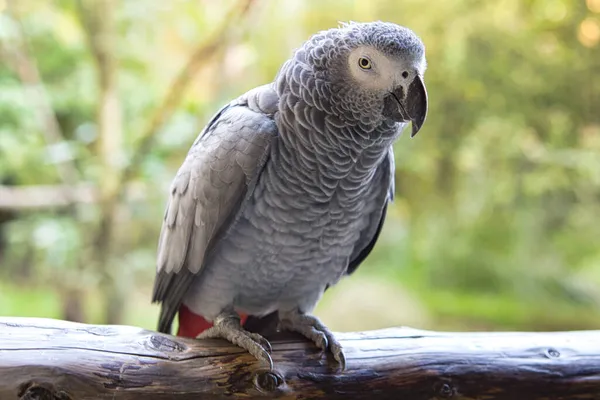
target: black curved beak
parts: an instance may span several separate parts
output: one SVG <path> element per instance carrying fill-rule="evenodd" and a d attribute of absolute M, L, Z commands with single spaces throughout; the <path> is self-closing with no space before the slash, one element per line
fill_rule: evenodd
<path fill-rule="evenodd" d="M 391 92 L 390 98 L 397 104 L 385 104 L 384 112 L 388 117 L 396 121 L 401 122 L 411 121 L 412 125 L 412 130 L 411 137 L 415 136 L 421 128 L 426 118 L 428 106 L 427 92 L 422 78 L 417 74 L 409 86 L 405 96 L 403 86 L 400 86 Z"/>

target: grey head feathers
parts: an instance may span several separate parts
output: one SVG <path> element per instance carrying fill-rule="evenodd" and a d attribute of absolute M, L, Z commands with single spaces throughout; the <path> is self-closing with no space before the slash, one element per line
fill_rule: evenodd
<path fill-rule="evenodd" d="M 422 80 L 426 65 L 424 45 L 418 36 L 409 29 L 392 23 L 378 21 L 367 23 L 345 23 L 339 27 L 317 33 L 306 42 L 282 68 L 276 81 L 279 95 L 287 90 L 309 105 L 339 118 L 339 125 L 360 125 L 360 131 L 369 132 L 381 125 L 390 125 L 397 122 L 415 121 L 421 127 L 426 109 L 426 94 Z M 416 98 L 415 105 L 408 104 L 412 96 Z"/>

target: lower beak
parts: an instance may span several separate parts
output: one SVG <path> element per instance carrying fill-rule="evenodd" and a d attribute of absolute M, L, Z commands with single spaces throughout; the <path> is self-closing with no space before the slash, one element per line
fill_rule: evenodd
<path fill-rule="evenodd" d="M 392 119 L 400 121 L 411 121 L 412 125 L 412 130 L 411 137 L 415 136 L 421 128 L 426 118 L 428 106 L 427 92 L 422 79 L 418 74 L 414 79 L 409 86 L 405 96 L 404 89 L 401 85 L 390 94 L 397 104 L 389 113 Z"/>

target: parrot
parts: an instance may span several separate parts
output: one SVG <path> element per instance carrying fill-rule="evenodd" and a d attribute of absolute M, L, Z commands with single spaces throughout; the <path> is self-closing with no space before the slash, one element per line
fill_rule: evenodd
<path fill-rule="evenodd" d="M 158 332 L 170 333 L 175 316 L 179 317 L 179 335 L 201 339 L 222 338 L 244 349 L 272 370 L 271 345 L 263 333 L 272 329 L 299 333 L 335 359 L 343 371 L 347 365 L 341 344 L 323 322 L 311 313 L 325 291 L 356 270 L 372 250 L 380 234 L 389 204 L 394 198 L 395 164 L 392 146 L 410 122 L 412 138 L 420 130 L 427 116 L 428 99 L 423 77 L 426 69 L 425 48 L 421 39 L 410 29 L 388 21 L 339 23 L 337 27 L 317 32 L 304 42 L 280 68 L 273 81 L 250 90 L 224 106 L 213 116 L 193 143 L 172 183 L 159 237 L 152 301 L 160 304 Z"/>

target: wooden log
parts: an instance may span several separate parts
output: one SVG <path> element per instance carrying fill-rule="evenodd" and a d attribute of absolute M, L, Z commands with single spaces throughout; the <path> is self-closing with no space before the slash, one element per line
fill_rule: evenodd
<path fill-rule="evenodd" d="M 246 399 L 251 398 L 310 399 L 399 399 L 407 400 L 444 399 L 502 399 L 507 400 L 600 399 L 600 331 L 537 333 L 441 333 L 402 328 L 356 333 L 338 333 L 346 354 L 347 370 L 340 374 L 334 361 L 301 338 L 289 335 L 272 340 L 275 372 L 268 372 L 242 350 L 223 341 L 184 339 L 127 326 L 95 326 L 48 319 L 0 318 L 0 399 L 52 399 L 56 400 L 87 399 Z"/>

